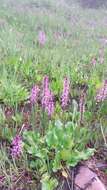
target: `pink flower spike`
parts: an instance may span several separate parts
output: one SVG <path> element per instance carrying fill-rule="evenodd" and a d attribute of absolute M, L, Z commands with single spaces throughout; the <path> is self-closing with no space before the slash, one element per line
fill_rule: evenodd
<path fill-rule="evenodd" d="M 32 88 L 30 98 L 30 101 L 32 105 L 36 103 L 37 103 L 37 101 L 39 94 L 40 90 L 38 86 L 36 85 Z"/>
<path fill-rule="evenodd" d="M 85 111 L 85 100 L 86 94 L 83 89 L 83 93 L 82 91 L 79 102 L 79 106 L 80 118 L 80 123 L 84 122 L 83 121 L 83 115 Z"/>
<path fill-rule="evenodd" d="M 99 54 L 99 63 L 102 64 L 104 63 L 104 49 L 100 49 Z"/>
<path fill-rule="evenodd" d="M 49 117 L 51 117 L 54 111 L 54 97 L 50 89 L 49 88 L 49 80 L 48 76 L 45 76 L 43 80 L 43 93 L 41 102 L 42 106 L 43 109 L 47 112 Z"/>
<path fill-rule="evenodd" d="M 20 136 L 18 135 L 16 135 L 13 139 L 11 145 L 11 154 L 13 158 L 19 158 L 22 152 L 22 140 Z"/>
<path fill-rule="evenodd" d="M 94 59 L 93 57 L 91 62 L 94 67 L 96 64 L 97 63 L 95 57 Z"/>
<path fill-rule="evenodd" d="M 96 99 L 97 103 L 100 102 L 105 101 L 103 100 L 107 99 L 107 80 L 105 80 L 103 85 L 102 88 L 100 88 L 95 99 Z"/>
<path fill-rule="evenodd" d="M 44 91 L 48 89 L 49 89 L 49 77 L 46 75 L 43 79 L 43 89 Z"/>
<path fill-rule="evenodd" d="M 69 98 L 70 86 L 70 82 L 68 78 L 65 78 L 63 84 L 63 90 L 61 98 L 61 104 L 63 109 L 67 107 L 65 106 L 67 106 L 69 102 Z"/>
<path fill-rule="evenodd" d="M 39 31 L 39 33 L 38 40 L 40 45 L 44 46 L 46 42 L 46 35 L 44 31 Z"/>

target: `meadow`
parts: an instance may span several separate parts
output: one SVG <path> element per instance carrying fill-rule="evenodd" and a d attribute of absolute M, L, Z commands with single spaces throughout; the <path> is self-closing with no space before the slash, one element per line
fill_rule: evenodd
<path fill-rule="evenodd" d="M 67 176 L 82 162 L 96 156 L 105 163 L 107 160 L 107 11 L 106 7 L 91 8 L 87 7 L 83 8 L 79 3 L 72 0 L 20 0 L 16 1 L 12 0 L 0 0 L 0 189 L 3 190 L 64 190 L 63 184 L 66 180 L 68 185 L 68 190 L 70 185 Z M 107 169 L 103 172 L 106 176 Z"/>

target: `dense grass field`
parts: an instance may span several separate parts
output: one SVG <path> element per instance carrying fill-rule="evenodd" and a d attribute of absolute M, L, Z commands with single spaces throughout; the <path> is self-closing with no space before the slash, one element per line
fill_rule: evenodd
<path fill-rule="evenodd" d="M 107 149 L 107 143 L 106 139 L 107 135 L 107 8 L 103 6 L 99 7 L 90 8 L 72 0 L 4 0 L 0 0 L 0 190 L 20 190 L 58 190 L 63 189 L 63 177 L 66 179 L 70 168 L 76 167 L 81 161 L 86 160 L 97 153 L 105 162 L 107 159 L 107 155 L 103 156 L 99 154 L 100 149 L 105 153 Z"/>

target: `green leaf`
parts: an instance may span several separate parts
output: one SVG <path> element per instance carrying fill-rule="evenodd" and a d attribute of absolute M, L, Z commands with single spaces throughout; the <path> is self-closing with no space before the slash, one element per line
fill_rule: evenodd
<path fill-rule="evenodd" d="M 56 179 L 52 178 L 50 178 L 50 176 L 46 173 L 42 178 L 41 182 L 42 184 L 42 190 L 53 190 L 57 187 L 58 183 Z"/>
<path fill-rule="evenodd" d="M 70 160 L 71 156 L 71 150 L 64 149 L 60 151 L 60 156 L 61 160 L 65 161 Z"/>
<path fill-rule="evenodd" d="M 60 120 L 56 120 L 55 123 L 55 127 L 61 128 L 63 125 L 63 124 Z"/>

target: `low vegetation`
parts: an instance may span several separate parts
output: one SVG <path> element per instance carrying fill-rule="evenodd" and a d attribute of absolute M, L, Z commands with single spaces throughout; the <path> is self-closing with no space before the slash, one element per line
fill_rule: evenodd
<path fill-rule="evenodd" d="M 0 148 L 0 188 L 12 190 L 36 189 L 49 190 L 61 189 L 60 181 L 64 178 L 66 179 L 69 174 L 69 170 L 77 166 L 80 162 L 88 159 L 97 153 L 100 148 L 107 148 L 106 135 L 107 137 L 107 65 L 106 61 L 107 47 L 107 23 L 106 9 L 102 8 L 98 9 L 83 9 L 83 7 L 73 1 L 68 2 L 63 0 L 58 1 L 42 0 L 25 0 L 16 2 L 12 0 L 0 0 Z"/>

